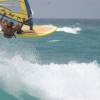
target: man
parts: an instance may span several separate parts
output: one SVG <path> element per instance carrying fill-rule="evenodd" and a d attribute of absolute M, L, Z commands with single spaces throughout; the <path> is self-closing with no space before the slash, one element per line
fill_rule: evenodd
<path fill-rule="evenodd" d="M 3 34 L 4 32 L 4 37 L 9 38 L 11 38 L 16 35 L 13 34 L 16 32 L 16 28 L 13 28 L 14 24 L 13 22 L 9 22 L 6 20 L 4 18 L 6 14 L 7 13 L 4 13 L 0 20 L 0 24 L 2 28 Z"/>
<path fill-rule="evenodd" d="M 0 24 L 2 28 L 3 34 L 4 32 L 4 37 L 8 38 L 12 38 L 14 36 L 16 39 L 15 33 L 17 32 L 18 33 L 22 33 L 21 29 L 23 25 L 23 23 L 19 25 L 18 23 L 18 25 L 14 25 L 14 23 L 13 22 L 9 22 L 6 20 L 4 20 L 4 18 L 6 14 L 5 14 L 1 17 L 0 22 Z"/>

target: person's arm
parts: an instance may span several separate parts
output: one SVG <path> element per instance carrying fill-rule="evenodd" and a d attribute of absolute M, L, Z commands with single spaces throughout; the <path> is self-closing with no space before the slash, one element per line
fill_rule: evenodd
<path fill-rule="evenodd" d="M 0 19 L 0 23 L 1 27 L 5 28 L 6 26 L 2 23 L 4 18 L 6 14 L 5 12 Z"/>
<path fill-rule="evenodd" d="M 0 25 L 2 25 L 2 21 L 4 18 L 4 17 L 3 15 L 0 19 Z"/>
<path fill-rule="evenodd" d="M 1 19 L 0 17 L 0 22 L 4 19 L 4 15 L 2 15 Z"/>
<path fill-rule="evenodd" d="M 0 19 L 0 21 L 1 23 L 4 18 L 6 14 L 5 12 Z"/>

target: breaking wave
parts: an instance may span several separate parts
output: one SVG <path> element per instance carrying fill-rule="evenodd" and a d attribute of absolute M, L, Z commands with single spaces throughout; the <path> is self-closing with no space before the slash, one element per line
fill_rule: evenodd
<path fill-rule="evenodd" d="M 6 52 L 2 52 L 1 54 L 0 52 L 0 82 L 2 87 L 1 88 L 10 94 L 20 99 L 22 98 L 21 96 L 22 92 L 24 92 L 31 96 L 39 98 L 39 100 L 99 100 L 100 98 L 100 73 L 99 64 L 95 63 L 97 62 L 85 63 L 70 62 L 67 64 L 56 64 L 52 63 L 50 64 L 46 64 L 42 65 L 37 62 L 38 63 L 31 63 L 30 61 L 26 60 L 23 59 L 20 55 L 16 55 L 11 58 L 3 56 L 5 53 Z"/>

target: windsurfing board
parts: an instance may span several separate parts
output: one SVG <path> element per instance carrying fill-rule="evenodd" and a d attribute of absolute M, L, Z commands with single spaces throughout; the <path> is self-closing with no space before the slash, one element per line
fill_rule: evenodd
<path fill-rule="evenodd" d="M 16 34 L 17 37 L 26 38 L 38 37 L 42 37 L 50 35 L 54 33 L 57 29 L 57 27 L 52 25 L 36 25 L 33 27 L 33 31 L 29 30 L 29 26 L 25 25 L 24 25 L 22 29 L 23 31 L 23 33 L 21 34 Z"/>

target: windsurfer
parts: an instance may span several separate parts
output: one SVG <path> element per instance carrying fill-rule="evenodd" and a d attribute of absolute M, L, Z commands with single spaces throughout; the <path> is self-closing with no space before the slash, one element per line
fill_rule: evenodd
<path fill-rule="evenodd" d="M 15 35 L 16 31 L 18 35 L 19 32 L 21 35 L 22 31 L 21 29 L 24 23 L 19 24 L 15 25 L 14 24 L 13 22 L 9 22 L 5 19 L 4 18 L 6 14 L 7 13 L 4 13 L 1 18 L 0 20 L 0 24 L 2 28 L 3 34 L 4 32 L 4 37 L 8 38 L 12 38 L 13 36 L 16 37 Z"/>
<path fill-rule="evenodd" d="M 1 18 L 0 20 L 0 24 L 3 32 L 4 33 L 4 37 L 9 38 L 14 37 L 12 36 L 16 36 L 14 34 L 16 30 L 15 29 L 14 27 L 13 29 L 14 23 L 13 22 L 9 22 L 5 19 L 4 18 L 6 14 L 7 13 L 4 13 Z"/>

